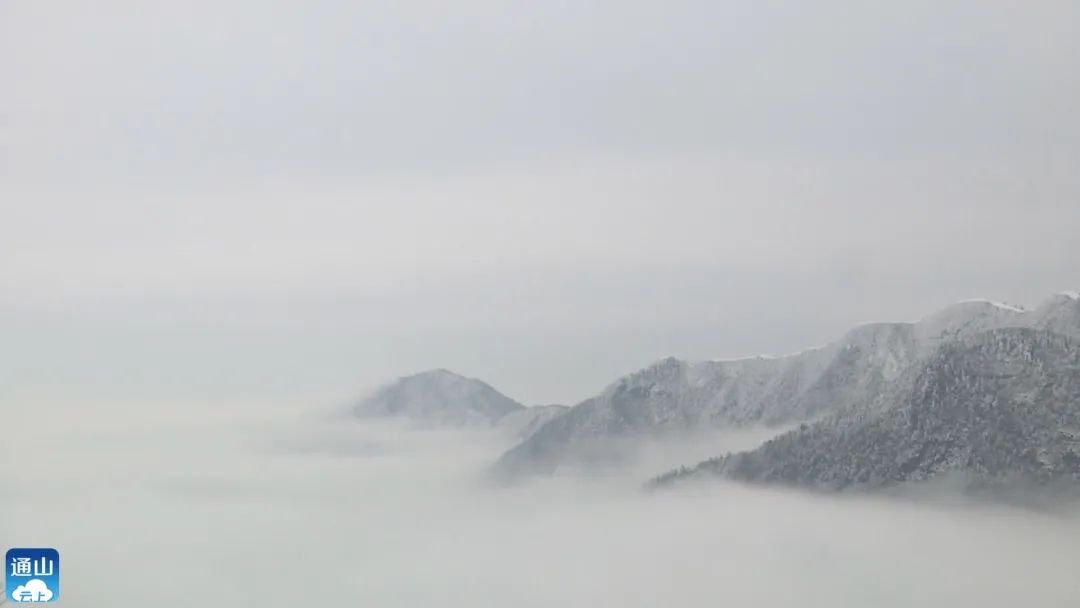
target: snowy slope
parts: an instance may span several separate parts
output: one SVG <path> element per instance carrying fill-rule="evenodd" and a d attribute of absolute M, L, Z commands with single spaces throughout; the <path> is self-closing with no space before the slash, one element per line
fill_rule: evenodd
<path fill-rule="evenodd" d="M 1028 320 L 1025 326 L 1046 330 L 1080 339 L 1080 293 L 1067 291 L 1055 295 L 1037 309 L 1027 315 Z"/>
<path fill-rule="evenodd" d="M 986 488 L 1019 481 L 1080 483 L 1080 342 L 1049 331 L 1007 327 L 944 344 L 935 354 L 912 370 L 905 390 L 887 407 L 875 413 L 844 411 L 774 439 L 755 450 L 719 458 L 657 478 L 661 485 L 688 478 L 715 475 L 742 481 L 808 486 L 819 489 L 874 488 L 950 475 L 962 478 L 967 487 Z"/>
<path fill-rule="evenodd" d="M 890 396 L 899 389 L 897 382 L 910 367 L 928 357 L 943 344 L 1002 327 L 1030 327 L 1080 337 L 1080 300 L 1059 294 L 1033 312 L 987 300 L 960 302 L 914 323 L 873 323 L 860 325 L 832 344 L 785 357 L 697 362 L 668 358 L 617 381 L 598 394 L 544 425 L 528 439 L 502 456 L 495 469 L 503 477 L 550 473 L 562 465 L 582 462 L 619 460 L 622 455 L 609 453 L 604 444 L 616 439 L 621 449 L 638 438 L 705 428 L 755 424 L 780 425 L 805 421 L 856 406 L 873 411 L 886 407 Z"/>

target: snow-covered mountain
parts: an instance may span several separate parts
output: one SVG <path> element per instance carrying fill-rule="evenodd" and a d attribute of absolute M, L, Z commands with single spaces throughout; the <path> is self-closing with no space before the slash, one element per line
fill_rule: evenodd
<path fill-rule="evenodd" d="M 508 414 L 527 411 L 525 406 L 504 395 L 482 381 L 462 376 L 444 369 L 438 369 L 400 378 L 395 382 L 382 388 L 355 406 L 354 413 L 361 417 L 395 417 L 407 419 L 420 426 L 445 427 L 489 427 Z"/>
<path fill-rule="evenodd" d="M 1080 338 L 1080 293 L 1073 291 L 1066 291 L 1055 295 L 1051 299 L 1038 309 L 1028 314 L 1025 318 L 1026 322 L 1024 326 L 1042 329 L 1069 336 Z"/>
<path fill-rule="evenodd" d="M 1068 292 L 1056 296 L 1034 311 L 986 300 L 960 302 L 914 323 L 872 323 L 858 326 L 833 343 L 789 356 L 691 363 L 670 357 L 612 383 L 602 393 L 579 404 L 543 425 L 532 436 L 502 456 L 496 466 L 496 473 L 504 477 L 550 473 L 562 465 L 622 459 L 622 454 L 608 451 L 607 444 L 617 444 L 621 452 L 636 439 L 705 428 L 759 424 L 778 426 L 808 421 L 836 412 L 858 407 L 870 411 L 885 409 L 902 386 L 899 380 L 913 366 L 935 353 L 941 345 L 999 328 L 1016 327 L 1042 329 L 1080 339 L 1080 297 Z"/>
<path fill-rule="evenodd" d="M 1050 331 L 1025 328 L 994 329 L 947 343 L 905 375 L 904 387 L 881 411 L 845 410 L 770 440 L 758 449 L 718 458 L 656 478 L 660 486 L 688 478 L 716 475 L 735 480 L 807 486 L 820 489 L 873 488 L 952 475 L 970 488 L 998 487 L 1018 482 L 1080 482 L 1080 341 Z"/>

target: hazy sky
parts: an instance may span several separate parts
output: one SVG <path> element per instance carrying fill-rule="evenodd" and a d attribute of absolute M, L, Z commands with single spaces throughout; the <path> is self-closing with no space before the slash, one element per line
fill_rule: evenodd
<path fill-rule="evenodd" d="M 0 391 L 73 390 L 81 394 L 260 395 L 272 392 L 343 396 L 397 375 L 437 366 L 480 377 L 524 402 L 576 402 L 619 375 L 667 354 L 696 358 L 793 351 L 829 340 L 860 320 L 916 318 L 954 300 L 982 296 L 1033 306 L 1054 291 L 1080 288 L 1080 5 L 1071 0 L 927 2 L 404 2 L 45 2 L 4 0 L 0 16 Z"/>

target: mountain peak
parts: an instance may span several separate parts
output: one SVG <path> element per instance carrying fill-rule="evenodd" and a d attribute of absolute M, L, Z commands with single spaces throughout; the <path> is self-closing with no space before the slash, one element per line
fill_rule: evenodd
<path fill-rule="evenodd" d="M 523 405 L 509 398 L 482 381 L 464 376 L 446 369 L 438 368 L 399 378 L 396 382 L 383 387 L 357 405 L 353 411 L 360 417 L 403 418 L 425 426 L 489 426 L 507 413 L 523 409 Z"/>
<path fill-rule="evenodd" d="M 415 373 L 407 376 L 403 376 L 399 378 L 400 382 L 432 381 L 455 382 L 467 382 L 475 380 L 465 376 L 444 368 L 436 368 Z"/>

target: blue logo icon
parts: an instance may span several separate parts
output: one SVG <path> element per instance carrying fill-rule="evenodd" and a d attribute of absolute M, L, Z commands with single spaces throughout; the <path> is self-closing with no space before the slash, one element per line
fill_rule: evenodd
<path fill-rule="evenodd" d="M 46 548 L 15 548 L 7 551 L 5 563 L 6 567 L 6 597 L 13 602 L 26 603 L 43 603 L 56 601 L 59 597 L 59 577 L 60 571 L 59 554 L 57 550 Z"/>

